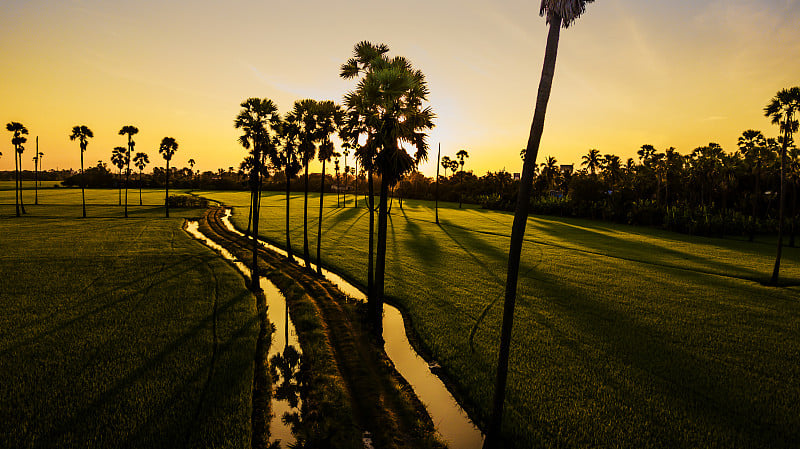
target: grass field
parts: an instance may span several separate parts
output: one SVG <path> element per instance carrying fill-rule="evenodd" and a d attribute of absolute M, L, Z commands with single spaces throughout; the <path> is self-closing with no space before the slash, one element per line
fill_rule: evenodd
<path fill-rule="evenodd" d="M 116 190 L 86 190 L 89 218 L 81 220 L 80 189 L 51 189 L 39 191 L 40 206 L 32 206 L 33 191 L 26 191 L 27 216 L 15 219 L 13 189 L 0 192 L 0 270 L 2 274 L 0 331 L 0 448 L 88 447 L 249 447 L 253 358 L 258 327 L 253 298 L 245 288 L 242 276 L 214 253 L 181 231 L 182 216 L 199 215 L 199 211 L 173 211 L 171 220 L 163 218 L 163 191 L 146 192 L 145 206 L 131 206 L 131 218 L 122 220 Z"/>
<path fill-rule="evenodd" d="M 770 288 L 758 283 L 768 279 L 774 259 L 774 237 L 754 242 L 694 237 L 652 229 L 583 220 L 540 217 L 530 219 L 523 253 L 504 432 L 520 447 L 796 447 L 800 430 L 800 250 L 786 247 L 781 274 L 789 286 Z M 479 419 L 486 419 L 492 394 L 511 214 L 443 204 L 440 210 L 441 227 L 433 223 L 432 203 L 408 201 L 402 211 L 394 204 L 388 230 L 387 292 L 410 316 L 419 337 L 476 408 Z M 365 209 L 336 208 L 336 195 L 325 195 L 323 262 L 357 283 L 366 284 L 367 216 Z M 284 245 L 284 196 L 267 194 L 263 200 L 262 235 L 280 246 Z M 243 229 L 247 223 L 247 192 L 205 192 L 206 196 L 236 207 L 233 220 Z M 302 193 L 292 195 L 292 241 L 295 252 L 302 253 Z M 311 195 L 309 217 L 312 258 L 315 253 L 318 196 Z"/>

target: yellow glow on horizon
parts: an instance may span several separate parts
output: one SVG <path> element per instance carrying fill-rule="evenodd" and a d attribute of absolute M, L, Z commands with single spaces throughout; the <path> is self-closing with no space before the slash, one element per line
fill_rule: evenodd
<path fill-rule="evenodd" d="M 358 40 L 388 43 L 392 54 L 406 56 L 426 74 L 431 89 L 430 102 L 438 117 L 429 141 L 431 152 L 422 172 L 433 175 L 438 142 L 446 156 L 465 148 L 470 154 L 466 167 L 481 175 L 488 170 L 520 171 L 519 151 L 527 140 L 540 74 L 547 29 L 534 2 L 513 0 L 497 4 L 474 0 L 461 2 L 424 2 L 415 0 L 399 5 L 360 1 L 326 2 L 214 2 L 64 2 L 11 0 L 0 20 L 0 69 L 2 73 L 0 121 L 21 121 L 31 132 L 24 159 L 25 168 L 32 168 L 33 142 L 38 134 L 45 168 L 78 168 L 79 148 L 67 138 L 72 125 L 85 124 L 96 133 L 86 153 L 87 166 L 110 158 L 111 149 L 126 142 L 117 132 L 127 123 L 139 127 L 136 150 L 149 153 L 152 165 L 164 163 L 156 151 L 161 137 L 172 136 L 180 143 L 174 164 L 182 167 L 192 157 L 201 171 L 237 166 L 244 156 L 232 124 L 241 101 L 252 96 L 271 98 L 286 112 L 295 100 L 306 98 L 339 100 L 355 83 L 338 79 L 338 70 Z M 800 54 L 800 9 L 797 0 L 676 1 L 662 4 L 632 0 L 606 0 L 590 4 L 586 15 L 561 33 L 558 61 L 539 158 L 553 154 L 561 163 L 575 163 L 591 148 L 629 158 L 645 142 L 662 149 L 672 145 L 684 154 L 713 140 L 732 152 L 740 132 L 753 127 L 774 136 L 777 132 L 761 111 L 778 89 L 800 84 L 800 60 L 792 55 Z M 9 133 L 0 138 L 0 170 L 14 169 Z M 409 25 L 408 10 L 417 11 Z"/>

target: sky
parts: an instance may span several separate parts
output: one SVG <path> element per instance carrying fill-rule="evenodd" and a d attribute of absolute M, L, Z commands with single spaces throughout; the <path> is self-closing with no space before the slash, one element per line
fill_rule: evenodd
<path fill-rule="evenodd" d="M 174 1 L 4 0 L 0 24 L 0 121 L 20 121 L 31 131 L 23 163 L 31 169 L 37 135 L 44 168 L 79 168 L 80 149 L 68 136 L 73 125 L 87 125 L 95 132 L 85 155 L 87 167 L 110 159 L 112 149 L 127 142 L 118 132 L 125 124 L 139 127 L 136 150 L 149 153 L 151 162 L 164 165 L 156 150 L 163 136 L 174 137 L 180 145 L 171 165 L 185 166 L 191 157 L 201 171 L 238 166 L 245 154 L 232 123 L 241 102 L 250 97 L 271 98 L 283 112 L 302 98 L 339 101 L 356 83 L 337 76 L 357 41 L 388 44 L 391 55 L 403 55 L 426 75 L 436 126 L 429 135 L 430 159 L 419 168 L 429 176 L 435 173 L 436 150 L 441 142 L 442 155 L 454 156 L 462 148 L 469 153 L 465 168 L 479 174 L 500 170 L 521 172 L 520 151 L 528 140 L 548 28 L 535 0 L 407 0 L 403 2 L 340 0 L 284 0 Z M 731 153 L 741 132 L 753 128 L 773 137 L 778 131 L 763 115 L 763 109 L 778 90 L 800 84 L 800 0 L 598 0 L 588 5 L 586 14 L 561 33 L 558 59 L 539 157 L 554 156 L 561 163 L 577 163 L 592 148 L 628 159 L 645 143 L 662 150 L 670 145 L 683 154 L 714 141 Z M 10 132 L 2 130 L 0 170 L 14 169 Z"/>

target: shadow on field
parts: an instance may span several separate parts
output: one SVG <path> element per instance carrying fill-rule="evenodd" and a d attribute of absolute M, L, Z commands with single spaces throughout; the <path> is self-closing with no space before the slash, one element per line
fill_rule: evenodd
<path fill-rule="evenodd" d="M 407 216 L 406 212 L 403 209 L 402 214 L 405 219 L 405 229 L 410 237 L 407 241 L 407 245 L 417 256 L 421 260 L 427 263 L 431 263 L 441 259 L 440 254 L 441 254 L 439 244 L 435 236 L 429 233 L 423 232 L 421 227 Z"/>
<path fill-rule="evenodd" d="M 591 369 L 590 376 L 602 376 L 600 384 L 610 386 L 612 397 L 621 402 L 618 409 L 643 411 L 649 435 L 644 440 L 658 441 L 662 447 L 695 447 L 720 444 L 724 447 L 792 447 L 800 438 L 800 429 L 793 418 L 787 419 L 788 409 L 776 409 L 775 405 L 787 388 L 768 384 L 756 385 L 753 380 L 764 380 L 764 375 L 738 376 L 735 370 L 713 356 L 717 342 L 707 343 L 712 354 L 690 353 L 681 346 L 680 335 L 698 330 L 668 327 L 679 337 L 661 330 L 664 326 L 656 327 L 643 324 L 633 312 L 625 313 L 606 301 L 594 300 L 580 289 L 558 282 L 558 278 L 536 269 L 536 280 L 549 286 L 554 291 L 543 298 L 562 316 L 581 330 L 580 342 L 552 331 L 560 345 L 568 348 L 583 360 L 581 369 Z M 624 413 L 615 417 L 613 426 L 639 420 Z M 587 386 L 579 385 L 574 392 L 562 392 L 555 395 L 593 394 Z M 704 435 L 708 429 L 719 430 L 719 434 Z M 629 429 L 617 428 L 615 433 Z M 592 351 L 582 349 L 588 345 Z"/>

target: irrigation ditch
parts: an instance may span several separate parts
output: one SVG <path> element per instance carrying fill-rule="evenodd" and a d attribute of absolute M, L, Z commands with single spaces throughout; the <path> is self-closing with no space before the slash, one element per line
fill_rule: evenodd
<path fill-rule="evenodd" d="M 414 352 L 406 336 L 402 317 L 396 309 L 387 311 L 385 321 L 389 320 L 385 347 L 374 344 L 362 322 L 363 294 L 335 274 L 325 270 L 326 279 L 286 257 L 281 250 L 261 241 L 258 254 L 259 273 L 266 278 L 263 293 L 256 296 L 262 330 L 257 345 L 254 381 L 253 447 L 285 447 L 288 443 L 301 447 L 382 448 L 444 448 L 448 442 L 452 448 L 479 448 L 482 436 L 424 360 Z M 221 207 L 210 207 L 198 222 L 187 222 L 186 229 L 236 266 L 248 280 L 251 272 L 244 261 L 252 260 L 252 240 L 234 228 L 229 221 L 230 212 Z"/>

